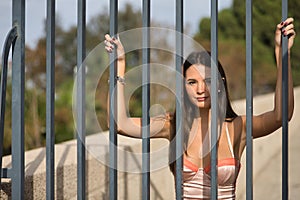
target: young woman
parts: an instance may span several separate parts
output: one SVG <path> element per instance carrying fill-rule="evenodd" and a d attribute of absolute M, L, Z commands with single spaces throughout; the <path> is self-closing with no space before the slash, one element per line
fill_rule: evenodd
<path fill-rule="evenodd" d="M 211 66 L 209 53 L 205 52 L 194 52 L 188 56 L 183 65 L 183 75 L 185 79 L 184 96 L 185 98 L 183 126 L 184 142 L 184 149 L 183 184 L 183 199 L 210 199 L 210 147 L 209 136 L 211 116 L 210 77 Z M 221 199 L 235 199 L 235 191 L 236 181 L 240 167 L 240 159 L 246 144 L 246 117 L 237 115 L 233 110 L 228 98 L 227 81 L 224 71 L 220 63 L 218 63 L 218 69 L 220 77 L 218 81 L 218 88 L 219 100 L 218 104 L 220 116 L 218 120 L 219 125 L 218 152 L 218 197 Z M 289 79 L 288 114 L 290 120 L 293 114 L 294 104 L 293 85 L 290 62 L 290 50 L 296 35 L 293 24 L 294 18 L 289 18 L 277 25 L 275 33 L 275 52 L 277 67 L 277 78 L 273 110 L 261 114 L 253 117 L 253 138 L 263 137 L 273 132 L 277 129 L 281 127 L 282 113 L 281 92 L 282 88 L 281 39 L 282 34 L 288 38 L 288 75 Z M 118 108 L 118 119 L 117 117 L 118 133 L 131 137 L 141 138 L 141 118 L 131 118 L 127 116 L 125 107 L 124 92 L 125 57 L 123 47 L 118 39 L 105 35 L 106 50 L 111 53 L 116 46 L 118 54 L 117 68 Z M 174 129 L 175 115 L 166 114 L 166 117 L 158 116 L 150 119 L 150 136 L 154 138 L 166 138 L 171 142 L 174 138 L 176 134 Z M 171 145 L 170 151 L 171 155 L 174 150 Z M 224 111 L 224 115 L 222 118 L 222 107 Z M 175 160 L 171 157 L 171 163 Z M 171 170 L 174 171 L 174 169 L 171 164 Z"/>

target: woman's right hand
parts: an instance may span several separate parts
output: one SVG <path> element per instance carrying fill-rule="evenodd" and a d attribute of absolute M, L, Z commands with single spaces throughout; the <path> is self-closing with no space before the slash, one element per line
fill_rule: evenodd
<path fill-rule="evenodd" d="M 112 53 L 112 52 L 116 46 L 117 50 L 117 52 L 118 60 L 121 61 L 119 60 L 124 60 L 125 56 L 124 49 L 122 44 L 121 41 L 120 41 L 118 36 L 116 37 L 112 37 L 108 34 L 106 34 L 105 37 L 105 42 L 104 40 L 105 48 L 106 49 L 108 53 Z"/>
<path fill-rule="evenodd" d="M 281 35 L 287 36 L 288 38 L 288 47 L 289 51 L 292 47 L 294 42 L 294 39 L 296 35 L 296 33 L 294 29 L 294 23 L 293 25 L 294 19 L 292 18 L 287 18 L 286 20 L 277 25 L 275 33 L 275 47 L 281 47 Z"/>

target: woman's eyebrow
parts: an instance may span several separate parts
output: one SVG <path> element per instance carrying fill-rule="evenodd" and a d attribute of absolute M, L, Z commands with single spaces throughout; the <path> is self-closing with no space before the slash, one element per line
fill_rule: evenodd
<path fill-rule="evenodd" d="M 194 78 L 190 78 L 185 81 L 196 81 L 196 79 Z"/>

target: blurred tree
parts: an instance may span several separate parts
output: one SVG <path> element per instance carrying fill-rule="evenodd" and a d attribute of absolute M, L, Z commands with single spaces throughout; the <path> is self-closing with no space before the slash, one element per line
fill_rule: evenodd
<path fill-rule="evenodd" d="M 275 0 L 257 1 L 257 0 L 253 2 L 253 66 L 254 70 L 253 74 L 254 82 L 254 94 L 258 94 L 273 91 L 275 86 L 276 72 L 274 69 L 274 33 L 276 26 L 281 20 L 281 0 Z M 224 66 L 227 73 L 233 98 L 241 98 L 245 97 L 245 70 L 245 30 L 246 24 L 245 19 L 246 13 L 246 8 L 245 1 L 233 0 L 233 4 L 231 8 L 223 10 L 219 13 L 218 29 L 219 41 L 219 58 Z M 210 18 L 203 18 L 199 24 L 199 32 L 195 35 L 195 39 L 203 44 L 208 50 L 210 45 L 208 41 L 210 40 Z M 289 0 L 289 16 L 295 17 L 296 21 L 300 17 L 297 10 L 300 8 L 300 2 L 295 0 Z M 293 48 L 291 61 L 294 66 L 298 66 L 300 55 L 299 40 L 296 40 Z M 300 68 L 294 67 L 293 72 L 295 76 L 300 76 Z M 295 23 L 295 29 L 299 31 L 300 23 Z M 298 79 L 294 79 L 295 84 L 299 86 L 300 82 Z M 237 70 L 241 73 L 236 77 Z"/>
<path fill-rule="evenodd" d="M 63 29 L 58 15 L 56 20 L 55 57 L 55 134 L 56 143 L 68 140 L 74 138 L 74 122 L 72 108 L 72 103 L 74 80 L 74 69 L 77 63 L 77 27 L 73 26 L 66 30 Z M 25 51 L 26 78 L 25 99 L 25 148 L 28 149 L 36 148 L 45 144 L 46 108 L 46 99 L 45 95 L 46 87 L 46 22 L 45 25 L 45 36 L 40 38 L 34 48 L 26 46 Z M 104 35 L 109 32 L 109 16 L 105 9 L 99 15 L 95 17 L 87 24 L 86 37 L 86 43 L 87 55 L 100 43 L 104 40 Z M 128 4 L 125 8 L 119 12 L 119 31 L 127 30 L 141 26 L 141 13 L 135 10 Z M 12 96 L 11 91 L 11 84 L 9 79 L 7 89 L 6 108 L 5 119 L 4 154 L 9 154 L 11 145 L 11 100 Z M 96 101 L 96 110 L 101 122 L 106 122 L 106 107 L 107 85 L 107 76 L 102 76 L 105 78 L 98 83 L 102 85 L 99 93 L 97 90 L 96 99 L 104 99 L 106 100 Z M 102 65 L 107 59 L 107 54 L 101 55 L 91 61 Z M 129 56 L 138 57 L 141 52 L 135 52 Z M 140 58 L 134 59 L 139 62 Z"/>

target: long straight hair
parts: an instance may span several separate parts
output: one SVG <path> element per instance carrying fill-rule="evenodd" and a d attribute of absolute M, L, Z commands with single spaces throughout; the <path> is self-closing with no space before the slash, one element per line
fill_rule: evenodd
<path fill-rule="evenodd" d="M 219 79 L 218 84 L 223 86 L 224 88 L 218 91 L 218 104 L 219 116 L 218 123 L 220 124 L 219 129 L 219 134 L 221 131 L 222 124 L 224 121 L 228 122 L 232 121 L 238 116 L 232 108 L 229 96 L 226 76 L 223 68 L 219 60 L 217 65 L 218 69 L 219 75 L 218 81 Z M 191 102 L 186 91 L 185 87 L 183 87 L 183 117 L 182 121 L 181 126 L 183 126 L 183 133 L 178 133 L 183 135 L 183 148 L 186 152 L 189 138 L 189 134 L 191 130 L 192 124 L 197 112 L 199 112 L 199 108 Z M 192 52 L 183 63 L 183 75 L 185 80 L 186 75 L 186 71 L 193 65 L 198 65 L 200 64 L 210 68 L 214 65 L 211 64 L 211 53 L 206 51 L 201 51 L 197 52 Z M 175 138 L 177 133 L 176 132 L 176 110 L 171 119 L 171 129 L 170 129 L 172 137 L 170 141 L 169 158 L 170 168 L 174 175 L 174 170 L 176 158 L 175 153 L 176 142 Z"/>

